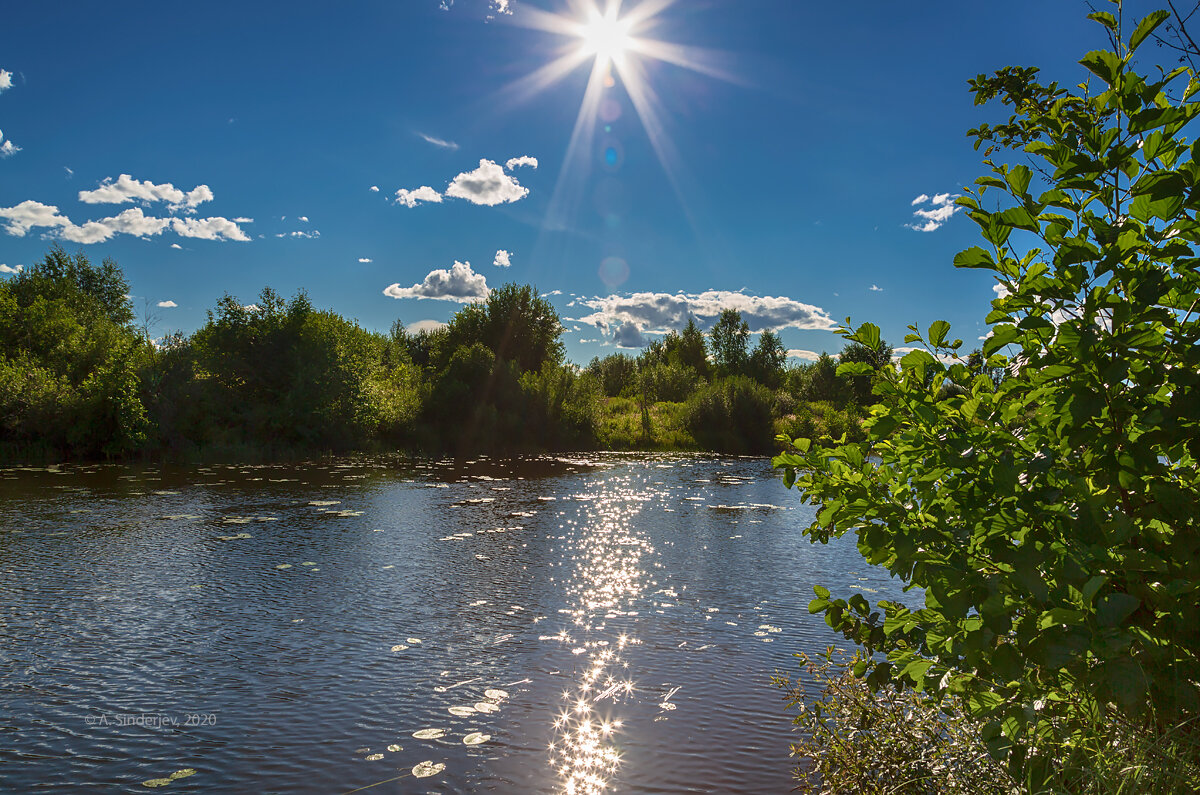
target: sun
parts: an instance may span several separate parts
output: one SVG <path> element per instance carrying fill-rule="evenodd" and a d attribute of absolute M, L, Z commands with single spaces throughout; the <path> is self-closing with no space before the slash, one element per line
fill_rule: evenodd
<path fill-rule="evenodd" d="M 633 43 L 630 20 L 617 17 L 617 6 L 610 6 L 606 13 L 602 13 L 595 7 L 589 9 L 588 19 L 579 26 L 577 34 L 581 40 L 581 55 L 593 57 L 598 61 L 606 62 L 614 61 L 619 63 Z"/>

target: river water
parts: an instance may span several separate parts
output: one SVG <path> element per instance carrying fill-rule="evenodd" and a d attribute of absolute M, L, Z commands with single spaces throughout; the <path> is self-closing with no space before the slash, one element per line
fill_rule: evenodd
<path fill-rule="evenodd" d="M 796 671 L 795 653 L 845 642 L 806 610 L 815 582 L 846 596 L 858 589 L 871 600 L 900 597 L 897 583 L 862 563 L 851 538 L 814 546 L 800 534 L 813 515 L 761 459 L 608 454 L 594 457 L 448 463 L 362 458 L 307 465 L 169 468 L 106 466 L 0 470 L 0 791 L 79 791 L 178 792 L 382 793 L 409 792 L 587 793 L 788 792 L 790 722 L 770 675 Z"/>

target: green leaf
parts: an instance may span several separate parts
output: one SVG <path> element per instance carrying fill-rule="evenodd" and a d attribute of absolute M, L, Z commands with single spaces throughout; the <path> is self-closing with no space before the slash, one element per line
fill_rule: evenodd
<path fill-rule="evenodd" d="M 1113 32 L 1118 32 L 1118 23 L 1114 15 L 1108 12 L 1094 12 L 1088 14 L 1087 18 L 1100 23 Z"/>
<path fill-rule="evenodd" d="M 982 350 L 984 357 L 989 357 L 995 352 L 1006 345 L 1011 343 L 1022 336 L 1022 332 L 1015 326 L 1010 324 L 1002 324 L 993 327 L 991 334 L 983 343 Z"/>
<path fill-rule="evenodd" d="M 928 342 L 935 347 L 943 344 L 951 327 L 947 321 L 939 320 L 932 323 L 929 328 L 927 334 Z"/>
<path fill-rule="evenodd" d="M 813 588 L 814 592 L 819 598 L 826 599 L 830 598 L 830 591 L 826 588 L 816 584 Z"/>
<path fill-rule="evenodd" d="M 1162 10 L 1156 10 L 1148 15 L 1140 21 L 1130 38 L 1128 48 L 1130 53 L 1137 49 L 1140 44 L 1149 36 L 1170 16 L 1169 12 Z"/>
<path fill-rule="evenodd" d="M 978 246 L 974 246 L 957 254 L 954 258 L 953 262 L 955 267 L 964 268 L 980 268 L 995 269 L 996 265 L 990 253 L 984 249 Z"/>
<path fill-rule="evenodd" d="M 1102 598 L 1097 605 L 1096 613 L 1098 622 L 1101 626 L 1110 627 L 1118 626 L 1127 618 L 1135 612 L 1141 603 L 1137 597 L 1123 593 L 1113 593 Z"/>
<path fill-rule="evenodd" d="M 879 327 L 871 323 L 863 323 L 853 334 L 846 336 L 850 341 L 857 342 L 873 350 L 879 349 L 881 339 Z"/>
<path fill-rule="evenodd" d="M 1025 207 L 1011 207 L 993 216 L 1003 225 L 1012 228 L 1017 228 L 1036 233 L 1041 231 L 1037 221 L 1031 213 Z"/>
<path fill-rule="evenodd" d="M 1086 54 L 1079 63 L 1102 79 L 1111 86 L 1115 84 L 1116 78 L 1120 71 L 1122 64 L 1121 58 L 1111 51 L 1093 51 Z"/>
<path fill-rule="evenodd" d="M 1018 196 L 1025 196 L 1032 176 L 1032 171 L 1027 166 L 1019 165 L 1010 170 L 1005 176 L 1006 181 L 1014 194 Z"/>

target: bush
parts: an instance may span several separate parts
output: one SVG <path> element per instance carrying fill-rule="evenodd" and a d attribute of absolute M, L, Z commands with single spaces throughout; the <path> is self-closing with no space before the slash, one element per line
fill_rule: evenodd
<path fill-rule="evenodd" d="M 685 422 L 688 430 L 703 449 L 736 454 L 762 453 L 771 450 L 773 435 L 772 409 L 774 400 L 770 390 L 746 376 L 736 376 L 716 381 L 701 388 L 686 401 Z"/>

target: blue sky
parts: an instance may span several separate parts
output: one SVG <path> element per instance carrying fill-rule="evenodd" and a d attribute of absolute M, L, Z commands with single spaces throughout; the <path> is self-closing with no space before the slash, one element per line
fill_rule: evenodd
<path fill-rule="evenodd" d="M 250 304 L 265 284 L 288 296 L 303 287 L 314 301 L 375 329 L 447 320 L 462 303 L 508 281 L 535 284 L 567 320 L 567 355 L 578 363 L 651 338 L 693 314 L 707 323 L 723 305 L 743 309 L 755 329 L 775 328 L 793 351 L 837 351 L 842 344 L 828 329 L 846 317 L 880 324 L 887 339 L 900 346 L 907 323 L 947 319 L 973 345 L 993 294 L 988 274 L 952 268 L 954 253 L 978 242 L 975 225 L 938 195 L 959 193 L 985 170 L 964 131 L 982 121 L 1006 118 L 1003 107 L 974 108 L 966 79 L 1010 64 L 1035 65 L 1068 85 L 1085 79 L 1077 58 L 1105 44 L 1084 2 L 810 2 L 803 0 L 625 0 L 617 23 L 589 21 L 593 0 L 367 0 L 278 3 L 55 2 L 15 4 L 5 11 L 0 36 L 0 264 L 8 271 L 37 262 L 54 240 L 123 266 L 139 315 L 146 306 L 159 317 L 154 333 L 195 330 L 225 291 Z M 537 78 L 562 62 L 554 81 Z"/>

